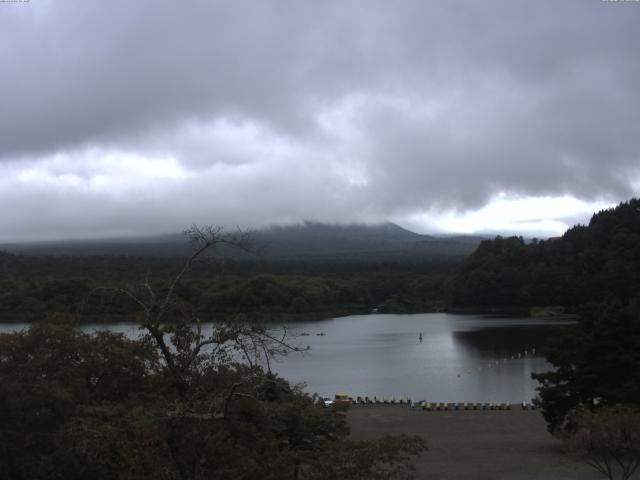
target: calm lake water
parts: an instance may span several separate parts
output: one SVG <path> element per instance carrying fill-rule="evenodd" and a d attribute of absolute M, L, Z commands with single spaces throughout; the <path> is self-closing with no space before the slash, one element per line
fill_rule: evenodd
<path fill-rule="evenodd" d="M 287 327 L 295 333 L 294 343 L 311 348 L 303 354 L 292 354 L 274 363 L 272 369 L 294 383 L 305 382 L 309 393 L 331 396 L 336 392 L 345 392 L 353 396 L 401 396 L 440 402 L 487 401 L 515 402 L 530 401 L 535 395 L 536 382 L 530 379 L 531 372 L 542 372 L 550 369 L 542 354 L 546 339 L 561 326 L 574 322 L 566 319 L 484 317 L 476 315 L 456 315 L 441 313 L 407 315 L 381 314 L 349 316 L 333 319 L 292 324 Z M 120 331 L 134 338 L 140 333 L 136 324 L 114 324 L 110 325 L 87 325 L 86 330 L 105 329 Z M 13 331 L 25 325 L 0 325 L 0 331 Z"/>
<path fill-rule="evenodd" d="M 564 319 L 494 318 L 479 316 L 432 313 L 428 314 L 402 315 L 384 314 L 352 316 L 317 322 L 306 322 L 297 325 L 297 332 L 310 334 L 298 337 L 298 341 L 311 347 L 309 353 L 286 359 L 276 364 L 274 369 L 290 380 L 307 382 L 307 392 L 331 395 L 336 392 L 346 392 L 353 396 L 408 396 L 415 400 L 459 402 L 466 401 L 492 401 L 513 402 L 530 401 L 536 394 L 537 383 L 530 378 L 531 372 L 542 372 L 550 369 L 542 354 L 547 338 L 560 327 L 574 322 Z"/>

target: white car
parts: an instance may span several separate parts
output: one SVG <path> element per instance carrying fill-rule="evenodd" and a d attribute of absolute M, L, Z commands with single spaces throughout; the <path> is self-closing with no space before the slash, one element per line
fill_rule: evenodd
<path fill-rule="evenodd" d="M 328 408 L 332 406 L 334 402 L 333 400 L 328 397 L 324 397 L 322 400 L 322 403 L 325 408 Z"/>

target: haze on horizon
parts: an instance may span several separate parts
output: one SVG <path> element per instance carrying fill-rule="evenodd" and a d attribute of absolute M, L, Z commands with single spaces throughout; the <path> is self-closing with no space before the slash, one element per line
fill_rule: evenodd
<path fill-rule="evenodd" d="M 141 235 L 179 231 L 196 222 L 255 228 L 303 221 L 372 223 L 392 221 L 417 232 L 500 232 L 542 236 L 559 234 L 572 225 L 587 221 L 593 212 L 638 195 L 640 188 L 640 2 L 524 0 L 371 2 L 362 0 L 296 1 L 192 1 L 178 3 L 166 0 L 88 2 L 35 0 L 0 4 L 0 242 Z"/>

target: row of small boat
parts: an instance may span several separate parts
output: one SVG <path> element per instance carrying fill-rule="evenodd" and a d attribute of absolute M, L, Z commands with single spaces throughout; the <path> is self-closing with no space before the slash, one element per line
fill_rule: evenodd
<path fill-rule="evenodd" d="M 371 397 L 365 396 L 359 396 L 355 398 L 349 397 L 350 400 L 355 404 L 411 404 L 411 399 L 407 397 L 399 396 L 401 397 L 390 396 L 392 397 L 379 397 L 375 396 Z"/>
<path fill-rule="evenodd" d="M 509 410 L 513 407 L 510 403 L 500 402 L 465 402 L 459 403 L 455 402 L 451 403 L 443 402 L 432 402 L 422 401 L 417 404 L 417 407 L 427 411 L 459 410 Z M 524 403 L 520 406 L 523 408 L 531 408 L 531 405 Z"/>
<path fill-rule="evenodd" d="M 428 411 L 463 410 L 510 410 L 513 408 L 518 407 L 524 410 L 533 410 L 537 408 L 534 404 L 525 402 L 515 405 L 505 402 L 431 402 L 424 400 L 414 402 L 408 397 L 377 397 L 359 396 L 354 399 L 353 397 L 348 397 L 352 404 L 361 405 L 389 404 L 406 405 Z"/>

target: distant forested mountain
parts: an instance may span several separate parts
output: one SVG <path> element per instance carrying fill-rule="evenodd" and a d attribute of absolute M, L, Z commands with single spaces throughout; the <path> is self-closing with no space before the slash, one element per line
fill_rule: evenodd
<path fill-rule="evenodd" d="M 217 261 L 197 263 L 176 293 L 182 302 L 205 317 L 238 313 L 255 314 L 260 318 L 281 315 L 294 315 L 303 318 L 313 315 L 325 317 L 370 311 L 374 308 L 388 312 L 417 312 L 444 308 L 450 272 L 481 242 L 481 237 L 432 237 L 417 234 L 393 224 L 374 225 L 333 225 L 307 223 L 288 227 L 276 227 L 252 233 L 252 243 L 259 253 L 239 255 L 227 249 Z M 91 318 L 107 315 L 126 316 L 136 312 L 137 306 L 123 298 L 107 298 L 98 294 L 102 286 L 139 285 L 148 278 L 161 290 L 181 267 L 191 246 L 182 235 L 114 241 L 63 242 L 12 246 L 13 253 L 0 253 L 0 318 L 14 319 L 18 318 L 37 319 L 53 313 L 71 313 Z"/>
<path fill-rule="evenodd" d="M 520 237 L 498 238 L 483 241 L 478 248 L 461 266 L 452 283 L 452 303 L 459 305 L 489 306 L 528 305 L 556 305 L 575 306 L 589 302 L 613 300 L 625 303 L 640 291 L 640 199 L 633 199 L 614 208 L 594 214 L 587 226 L 574 226 L 561 237 L 527 243 Z"/>
<path fill-rule="evenodd" d="M 252 232 L 252 242 L 261 256 L 267 258 L 311 258 L 324 259 L 328 257 L 358 260 L 379 259 L 381 255 L 386 258 L 421 256 L 464 256 L 473 252 L 483 237 L 466 236 L 440 237 L 417 234 L 392 223 L 373 225 L 354 224 L 348 225 L 335 225 L 320 223 L 306 222 L 298 225 L 288 226 L 277 226 Z M 0 250 L 29 255 L 114 255 L 167 257 L 186 255 L 191 247 L 183 235 L 174 234 L 161 236 L 104 240 L 66 241 L 0 245 Z M 223 255 L 238 257 L 238 252 L 222 251 Z"/>
<path fill-rule="evenodd" d="M 587 226 L 575 226 L 559 238 L 526 241 L 521 237 L 498 238 L 483 241 L 478 237 L 433 237 L 416 234 L 393 224 L 344 226 L 309 223 L 286 227 L 277 227 L 253 233 L 254 243 L 264 251 L 262 256 L 228 257 L 212 264 L 206 262 L 195 266 L 177 294 L 187 305 L 206 316 L 252 312 L 264 316 L 286 314 L 305 316 L 312 314 L 327 316 L 370 311 L 374 308 L 387 312 L 419 312 L 461 307 L 521 307 L 557 305 L 576 307 L 585 303 L 612 300 L 624 304 L 640 291 L 640 200 L 634 199 L 615 208 L 595 214 Z M 86 315 L 128 315 L 137 309 L 123 298 L 102 298 L 94 293 L 100 286 L 138 285 L 148 277 L 161 289 L 185 260 L 176 256 L 188 251 L 189 246 L 180 235 L 108 243 L 82 242 L 21 246 L 27 254 L 0 253 L 0 317 L 11 318 L 24 317 L 36 319 L 52 312 L 65 312 Z"/>
<path fill-rule="evenodd" d="M 439 237 L 419 234 L 405 229 L 393 223 L 374 225 L 353 224 L 349 225 L 334 225 L 310 222 L 306 222 L 299 225 L 271 228 L 255 232 L 253 236 L 257 245 L 263 246 L 266 255 L 277 257 L 300 256 L 311 256 L 322 257 L 326 256 L 359 255 L 363 257 L 374 254 L 398 255 L 457 256 L 468 255 L 473 252 L 483 238 L 471 236 Z"/>
<path fill-rule="evenodd" d="M 167 235 L 105 239 L 48 241 L 0 244 L 0 250 L 11 253 L 32 256 L 107 256 L 162 257 L 185 256 L 189 251 L 189 245 L 184 235 L 178 234 Z"/>

